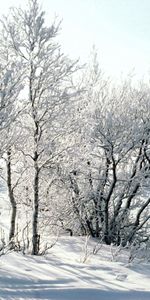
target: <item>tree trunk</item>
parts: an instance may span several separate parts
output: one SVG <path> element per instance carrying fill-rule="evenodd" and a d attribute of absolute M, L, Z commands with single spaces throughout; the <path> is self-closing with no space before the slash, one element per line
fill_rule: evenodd
<path fill-rule="evenodd" d="M 105 204 L 104 217 L 104 242 L 108 245 L 112 244 L 111 243 L 110 239 L 109 226 L 109 215 L 108 208 L 108 204 L 109 203 Z"/>
<path fill-rule="evenodd" d="M 11 220 L 10 230 L 9 235 L 9 241 L 12 241 L 14 239 L 15 233 L 15 229 L 16 217 L 17 207 L 13 191 L 12 184 L 12 180 L 11 182 L 12 177 L 11 162 L 11 147 L 7 152 L 8 161 L 7 162 L 7 184 L 9 197 L 12 209 Z"/>
<path fill-rule="evenodd" d="M 32 250 L 32 254 L 34 255 L 38 255 L 39 251 L 40 235 L 39 237 L 38 230 L 38 222 L 39 204 L 39 170 L 37 161 L 38 157 L 37 152 L 35 152 L 34 166 L 35 170 L 34 185 L 34 200 L 33 217 L 33 228 L 32 245 L 33 246 Z"/>

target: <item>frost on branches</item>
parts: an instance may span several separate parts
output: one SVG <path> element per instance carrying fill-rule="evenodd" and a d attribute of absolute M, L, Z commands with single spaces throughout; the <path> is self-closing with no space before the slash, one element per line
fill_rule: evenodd
<path fill-rule="evenodd" d="M 41 243 L 49 238 L 50 234 L 62 232 L 79 235 L 90 235 L 106 243 L 126 246 L 127 244 L 146 242 L 149 237 L 150 200 L 149 196 L 150 172 L 150 106 L 149 102 L 150 92 L 149 87 L 144 84 L 140 84 L 135 87 L 130 79 L 116 85 L 106 78 L 99 67 L 95 50 L 93 51 L 91 63 L 84 68 L 80 67 L 78 61 L 73 61 L 63 54 L 57 40 L 60 26 L 56 20 L 48 27 L 45 22 L 45 14 L 40 8 L 37 0 L 29 0 L 27 8 L 23 9 L 12 8 L 8 16 L 1 20 L 1 40 L 0 53 L 1 57 L 0 74 L 0 114 L 1 156 L 6 162 L 7 172 L 2 176 L 6 178 L 8 194 L 12 210 L 9 238 L 12 248 L 31 249 L 32 254 L 36 255 L 40 253 Z"/>

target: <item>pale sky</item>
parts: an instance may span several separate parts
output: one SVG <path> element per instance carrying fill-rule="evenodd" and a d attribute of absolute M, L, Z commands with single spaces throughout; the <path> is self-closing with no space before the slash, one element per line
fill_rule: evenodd
<path fill-rule="evenodd" d="M 139 78 L 150 71 L 150 0 L 41 0 L 43 10 L 46 10 L 47 18 L 50 22 L 56 13 L 60 19 L 63 19 L 62 26 L 62 31 L 59 37 L 64 52 L 74 58 L 80 57 L 82 62 L 86 62 L 94 43 L 98 51 L 100 64 L 107 73 L 115 77 L 119 76 L 121 72 L 125 74 L 134 69 L 134 72 Z M 6 13 L 9 7 L 12 6 L 25 3 L 25 1 L 17 0 L 4 0 L 1 4 L 1 14 Z"/>

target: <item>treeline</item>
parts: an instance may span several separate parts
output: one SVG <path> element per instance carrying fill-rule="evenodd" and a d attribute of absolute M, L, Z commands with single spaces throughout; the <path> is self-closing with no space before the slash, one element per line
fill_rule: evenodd
<path fill-rule="evenodd" d="M 135 86 L 130 78 L 116 85 L 104 75 L 99 66 L 95 50 L 93 52 L 90 63 L 83 67 L 78 61 L 73 61 L 62 53 L 61 48 L 57 40 L 60 24 L 55 21 L 48 27 L 45 22 L 45 16 L 37 0 L 30 0 L 26 9 L 12 8 L 7 16 L 1 20 L 0 43 L 0 147 L 0 156 L 6 163 L 6 167 L 1 172 L 1 176 L 6 180 L 9 200 L 12 209 L 9 238 L 11 248 L 19 247 L 32 247 L 32 254 L 37 255 L 40 251 L 41 242 L 62 229 L 71 234 L 82 235 L 90 235 L 99 239 L 107 244 L 124 245 L 145 242 L 149 239 L 150 196 L 150 90 L 148 85 L 140 83 Z"/>

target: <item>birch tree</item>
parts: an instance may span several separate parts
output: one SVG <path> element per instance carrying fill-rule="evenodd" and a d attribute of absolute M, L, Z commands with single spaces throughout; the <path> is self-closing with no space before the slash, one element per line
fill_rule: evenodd
<path fill-rule="evenodd" d="M 26 10 L 13 8 L 10 15 L 5 22 L 5 30 L 11 35 L 11 49 L 15 54 L 17 59 L 23 60 L 26 70 L 26 87 L 28 91 L 28 96 L 26 101 L 27 107 L 24 117 L 24 126 L 28 133 L 28 141 L 30 141 L 29 147 L 22 147 L 18 150 L 22 152 L 29 160 L 32 167 L 33 197 L 33 204 L 32 245 L 32 254 L 38 254 L 40 237 L 38 232 L 39 202 L 41 196 L 42 178 L 44 170 L 53 165 L 62 152 L 63 154 L 66 148 L 64 134 L 65 136 L 68 123 L 66 117 L 69 113 L 70 101 L 74 99 L 77 92 L 71 80 L 71 76 L 77 69 L 77 62 L 72 61 L 61 52 L 60 45 L 55 40 L 59 30 L 59 24 L 54 23 L 48 27 L 45 24 L 44 12 L 39 7 L 37 0 L 30 0 Z"/>
<path fill-rule="evenodd" d="M 15 126 L 17 118 L 22 110 L 23 106 L 21 102 L 20 94 L 24 87 L 23 82 L 23 65 L 21 60 L 17 61 L 16 57 L 11 48 L 11 42 L 10 33 L 6 30 L 5 26 L 5 22 L 1 19 L 0 36 L 0 58 L 1 62 L 0 67 L 0 109 L 1 119 L 0 123 L 1 147 L 1 157 L 5 158 L 7 172 L 6 179 L 6 183 L 8 191 L 8 195 L 10 202 L 12 210 L 10 226 L 9 239 L 11 241 L 13 240 L 15 233 L 16 214 L 17 208 L 12 186 L 11 149 L 17 139 Z"/>
<path fill-rule="evenodd" d="M 8 190 L 8 194 L 10 201 L 12 210 L 9 239 L 11 240 L 14 236 L 15 232 L 16 206 L 15 198 L 14 198 L 11 181 L 11 146 L 14 144 L 16 139 L 15 134 L 15 122 L 21 110 L 19 103 L 19 95 L 23 87 L 22 81 L 23 73 L 20 67 L 20 62 L 16 62 L 14 56 L 10 52 L 8 39 L 8 35 L 5 35 L 3 31 L 2 31 L 0 36 L 1 40 L 0 53 L 1 62 L 0 67 L 0 152 L 1 158 L 4 157 L 6 161 L 7 169 L 7 179 L 6 181 Z M 6 159 L 6 153 L 9 154 Z"/>

